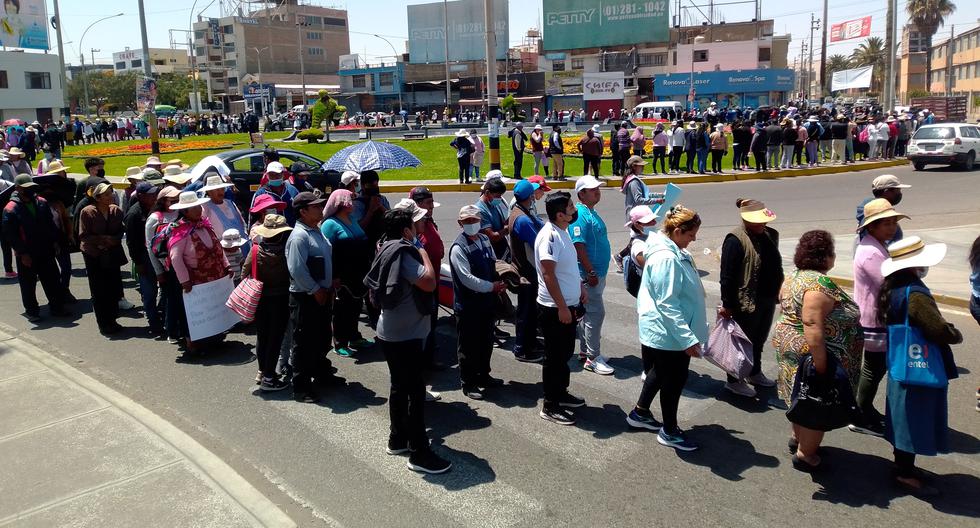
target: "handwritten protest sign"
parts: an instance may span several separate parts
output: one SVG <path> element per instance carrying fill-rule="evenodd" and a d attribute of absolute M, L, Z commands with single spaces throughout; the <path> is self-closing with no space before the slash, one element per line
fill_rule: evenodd
<path fill-rule="evenodd" d="M 224 304 L 234 288 L 234 282 L 226 276 L 220 279 L 206 283 L 193 286 L 192 291 L 183 293 L 184 305 L 190 337 L 194 341 L 218 334 L 229 329 L 240 321 L 239 317 Z"/>

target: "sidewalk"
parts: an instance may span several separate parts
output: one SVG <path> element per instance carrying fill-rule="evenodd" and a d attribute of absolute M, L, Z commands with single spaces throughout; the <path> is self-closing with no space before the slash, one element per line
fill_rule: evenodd
<path fill-rule="evenodd" d="M 905 230 L 904 236 L 916 235 L 921 237 L 925 243 L 944 243 L 948 246 L 946 257 L 940 265 L 931 268 L 925 282 L 935 295 L 937 302 L 962 308 L 968 308 L 971 295 L 969 279 L 970 267 L 967 260 L 972 243 L 980 233 L 980 224 L 972 224 L 938 229 L 918 230 Z M 835 235 L 835 243 L 837 254 L 835 267 L 828 273 L 842 286 L 851 288 L 853 284 L 853 251 L 856 235 Z M 798 240 L 780 240 L 780 249 L 784 262 L 784 269 L 794 269 L 792 258 Z"/>
<path fill-rule="evenodd" d="M 46 526 L 101 527 L 110 526 L 295 527 L 295 523 L 226 464 L 181 431 L 139 405 L 29 343 L 0 331 L 0 462 L 5 476 L 0 481 L 0 526 Z"/>

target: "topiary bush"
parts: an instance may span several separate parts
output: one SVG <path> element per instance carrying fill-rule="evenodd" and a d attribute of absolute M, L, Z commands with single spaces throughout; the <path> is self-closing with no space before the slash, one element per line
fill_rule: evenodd
<path fill-rule="evenodd" d="M 336 100 L 330 97 L 326 90 L 320 90 L 318 93 L 318 100 L 314 105 L 311 111 L 311 125 L 318 128 L 322 122 L 326 121 L 326 126 L 328 130 L 331 122 L 335 119 L 334 115 L 340 115 L 347 111 L 346 107 L 338 104 Z"/>
<path fill-rule="evenodd" d="M 323 131 L 318 128 L 311 128 L 300 132 L 297 136 L 298 139 L 306 139 L 310 144 L 315 143 L 321 139 L 323 139 L 325 135 Z"/>

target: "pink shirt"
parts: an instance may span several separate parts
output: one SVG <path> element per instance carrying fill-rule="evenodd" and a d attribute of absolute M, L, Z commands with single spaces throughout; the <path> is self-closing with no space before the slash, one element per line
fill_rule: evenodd
<path fill-rule="evenodd" d="M 887 249 L 876 239 L 870 235 L 865 235 L 857 246 L 853 261 L 854 287 L 854 299 L 860 310 L 860 323 L 863 328 L 880 328 L 885 325 L 879 319 L 877 307 L 877 297 L 884 279 L 881 273 L 881 265 L 888 257 Z M 866 340 L 865 349 L 875 351 L 884 351 L 870 341 Z"/>

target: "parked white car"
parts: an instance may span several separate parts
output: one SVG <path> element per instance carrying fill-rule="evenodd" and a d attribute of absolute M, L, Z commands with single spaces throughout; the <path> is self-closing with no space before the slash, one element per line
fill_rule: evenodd
<path fill-rule="evenodd" d="M 976 124 L 960 123 L 941 123 L 921 126 L 911 138 L 908 146 L 907 157 L 911 162 L 915 170 L 920 170 L 929 164 L 956 165 L 968 171 L 973 170 L 980 147 L 980 128 Z"/>

